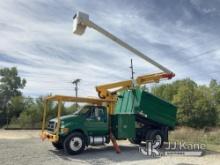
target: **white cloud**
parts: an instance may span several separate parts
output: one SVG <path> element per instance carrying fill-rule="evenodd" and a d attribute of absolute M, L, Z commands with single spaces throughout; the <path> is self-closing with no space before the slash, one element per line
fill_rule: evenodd
<path fill-rule="evenodd" d="M 80 1 L 72 1 L 68 0 L 64 1 L 45 1 L 41 0 L 37 1 L 19 1 L 5 0 L 0 2 L 0 34 L 2 39 L 0 41 L 0 67 L 6 67 L 17 66 L 21 76 L 26 78 L 28 83 L 24 90 L 24 94 L 33 96 L 44 95 L 51 93 L 56 93 L 68 95 L 72 95 L 74 91 L 71 81 L 76 78 L 81 78 L 80 89 L 80 95 L 96 95 L 94 87 L 99 84 L 123 80 L 130 78 L 129 62 L 132 57 L 134 61 L 136 75 L 158 71 L 158 70 L 101 35 L 91 29 L 87 29 L 85 35 L 79 37 L 72 34 L 72 23 L 73 9 L 82 10 L 91 14 L 90 18 L 132 45 L 147 54 L 151 57 L 169 68 L 175 72 L 178 78 L 190 77 L 202 83 L 207 83 L 213 76 L 208 72 L 215 70 L 219 65 L 216 59 L 219 59 L 219 52 L 214 52 L 213 56 L 202 56 L 194 64 L 190 58 L 212 49 L 218 45 L 218 41 L 214 42 L 216 37 L 211 33 L 204 33 L 199 27 L 199 25 L 192 26 L 188 24 L 181 19 L 175 21 L 175 23 L 161 20 L 147 19 L 149 14 L 158 14 L 156 10 L 150 9 L 142 12 L 133 4 L 122 7 L 110 1 L 106 2 L 87 3 Z M 192 12 L 185 8 L 185 17 L 190 17 L 191 20 L 195 19 Z M 3 55 L 7 57 L 8 61 L 3 59 Z M 109 8 L 103 8 L 105 4 Z"/>

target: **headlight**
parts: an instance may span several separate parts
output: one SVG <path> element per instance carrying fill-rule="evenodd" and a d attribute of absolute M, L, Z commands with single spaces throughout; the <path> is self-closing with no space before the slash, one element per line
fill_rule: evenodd
<path fill-rule="evenodd" d="M 51 130 L 55 130 L 56 126 L 56 123 L 53 121 L 49 121 L 48 125 L 48 129 Z"/>

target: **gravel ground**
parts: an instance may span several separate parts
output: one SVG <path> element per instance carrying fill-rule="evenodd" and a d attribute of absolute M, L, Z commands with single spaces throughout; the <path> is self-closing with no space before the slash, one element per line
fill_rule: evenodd
<path fill-rule="evenodd" d="M 186 165 L 215 164 L 219 164 L 220 160 L 220 154 L 216 153 L 210 153 L 200 157 L 165 156 L 160 158 L 148 158 L 140 153 L 137 146 L 133 146 L 126 141 L 119 142 L 122 154 L 116 154 L 113 149 L 111 145 L 104 146 L 100 147 L 89 147 L 83 154 L 74 156 L 64 155 L 63 151 L 59 151 L 55 150 L 51 144 L 47 141 L 42 142 L 39 138 L 39 131 L 10 131 L 0 130 L 0 165 L 63 165 L 63 164 L 67 165 L 96 164 L 100 165 L 107 164 L 146 164 L 165 164 Z"/>

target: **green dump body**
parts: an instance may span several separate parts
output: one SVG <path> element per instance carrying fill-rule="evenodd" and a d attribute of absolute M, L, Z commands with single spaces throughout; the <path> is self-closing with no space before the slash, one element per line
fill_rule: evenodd
<path fill-rule="evenodd" d="M 114 136 L 118 139 L 129 138 L 134 138 L 135 136 L 135 116 L 132 114 L 116 114 L 111 116 L 112 132 L 114 132 Z"/>
<path fill-rule="evenodd" d="M 118 98 L 113 116 L 116 115 L 131 115 L 138 114 L 144 117 L 149 120 L 157 123 L 163 125 L 173 128 L 175 126 L 176 120 L 176 112 L 177 108 L 173 105 L 151 94 L 150 93 L 140 89 L 141 88 L 134 88 L 136 89 L 122 91 L 118 93 Z"/>

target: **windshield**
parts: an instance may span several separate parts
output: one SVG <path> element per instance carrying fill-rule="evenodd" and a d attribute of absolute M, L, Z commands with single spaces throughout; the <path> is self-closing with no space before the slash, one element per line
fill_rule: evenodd
<path fill-rule="evenodd" d="M 75 112 L 74 114 L 80 114 L 78 115 L 82 114 L 85 114 L 92 108 L 89 106 L 85 106 Z"/>

